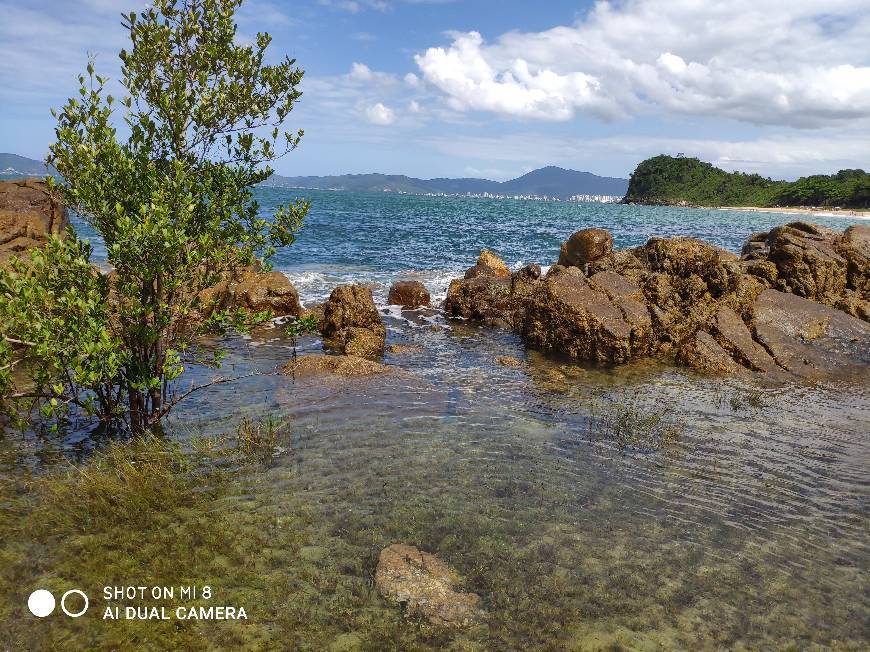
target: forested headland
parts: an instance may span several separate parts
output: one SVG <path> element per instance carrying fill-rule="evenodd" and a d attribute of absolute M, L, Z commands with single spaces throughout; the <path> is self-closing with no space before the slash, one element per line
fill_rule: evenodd
<path fill-rule="evenodd" d="M 755 206 L 759 207 L 796 206 L 870 208 L 870 173 L 860 169 L 846 169 L 831 175 L 813 175 L 800 178 L 794 182 L 773 180 L 760 175 L 726 171 L 695 158 L 660 155 L 641 162 L 632 173 L 624 202 L 633 203 L 713 206 Z"/>

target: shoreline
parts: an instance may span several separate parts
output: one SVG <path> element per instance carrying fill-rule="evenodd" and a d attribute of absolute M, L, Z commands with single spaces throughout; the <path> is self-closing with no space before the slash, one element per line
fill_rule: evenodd
<path fill-rule="evenodd" d="M 763 212 L 802 215 L 809 215 L 817 217 L 837 217 L 855 219 L 865 219 L 870 220 L 870 210 L 856 209 L 841 209 L 839 210 L 803 207 L 771 207 L 721 206 L 719 207 L 700 207 L 715 210 L 721 210 L 753 212 Z"/>

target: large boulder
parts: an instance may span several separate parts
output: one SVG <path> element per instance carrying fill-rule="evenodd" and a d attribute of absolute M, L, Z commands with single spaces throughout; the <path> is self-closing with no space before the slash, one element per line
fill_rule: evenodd
<path fill-rule="evenodd" d="M 302 309 L 296 289 L 285 275 L 276 271 L 269 272 L 256 272 L 248 274 L 232 287 L 233 298 L 232 302 L 235 306 L 245 308 L 255 312 L 270 310 L 275 316 L 298 316 L 302 315 Z"/>
<path fill-rule="evenodd" d="M 301 316 L 303 312 L 296 289 L 285 275 L 277 271 L 262 272 L 257 265 L 242 268 L 228 275 L 226 279 L 202 291 L 199 295 L 200 312 L 204 317 L 216 310 L 242 308 L 255 312 L 269 311 L 275 316 Z"/>
<path fill-rule="evenodd" d="M 511 278 L 500 276 L 476 276 L 469 279 L 454 279 L 449 283 L 445 304 L 445 311 L 449 316 L 481 321 L 489 325 L 495 325 L 512 328 Z"/>
<path fill-rule="evenodd" d="M 386 330 L 374 302 L 370 289 L 357 284 L 337 286 L 332 292 L 324 307 L 324 314 L 321 331 L 325 348 L 341 353 L 356 355 L 367 358 L 374 358 L 383 356 Z"/>
<path fill-rule="evenodd" d="M 599 228 L 588 228 L 576 232 L 570 236 L 568 240 L 561 245 L 558 262 L 559 266 L 570 266 L 583 267 L 587 264 L 606 257 L 612 253 L 613 245 L 612 235 L 606 230 Z"/>
<path fill-rule="evenodd" d="M 401 544 L 393 544 L 381 551 L 375 574 L 375 585 L 380 594 L 389 601 L 403 605 L 407 613 L 417 615 L 429 621 L 432 625 L 451 628 L 466 627 L 481 622 L 483 615 L 480 605 L 480 596 L 474 593 L 457 591 L 456 586 L 459 581 L 459 575 L 437 556 L 424 552 L 413 546 Z"/>
<path fill-rule="evenodd" d="M 644 305 L 637 300 L 641 290 L 625 278 L 608 278 L 600 285 L 589 281 L 577 267 L 566 267 L 549 274 L 537 287 L 527 308 L 523 336 L 526 342 L 543 349 L 564 353 L 574 358 L 598 362 L 625 362 L 635 356 L 648 353 L 650 337 L 650 317 Z M 623 312 L 619 304 L 629 306 L 629 312 Z"/>
<path fill-rule="evenodd" d="M 69 224 L 67 212 L 64 206 L 58 201 L 52 198 L 44 181 L 31 179 L 0 181 L 0 267 L 8 265 L 9 258 L 20 257 L 31 249 L 44 246 L 50 235 L 62 236 Z"/>
<path fill-rule="evenodd" d="M 408 280 L 394 282 L 389 290 L 388 299 L 389 304 L 394 305 L 398 305 L 407 309 L 415 309 L 421 307 L 429 306 L 430 302 L 430 295 L 427 289 L 421 282 Z"/>
<path fill-rule="evenodd" d="M 847 262 L 847 275 L 846 284 L 848 288 L 855 291 L 862 300 L 870 302 L 870 225 L 853 225 L 846 229 L 842 237 L 837 243 L 836 247 L 838 252 Z"/>
<path fill-rule="evenodd" d="M 843 293 L 847 285 L 847 260 L 837 250 L 842 236 L 834 230 L 803 222 L 794 222 L 771 229 L 766 239 L 769 261 L 777 266 L 779 280 L 778 289 L 820 302 L 834 304 Z"/>

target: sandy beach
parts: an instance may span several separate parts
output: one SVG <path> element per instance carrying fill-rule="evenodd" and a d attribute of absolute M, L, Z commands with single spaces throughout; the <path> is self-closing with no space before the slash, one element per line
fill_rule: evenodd
<path fill-rule="evenodd" d="M 723 210 L 745 211 L 760 212 L 765 212 L 802 215 L 808 215 L 818 217 L 838 217 L 854 219 L 870 219 L 870 210 L 858 209 L 829 209 L 805 207 L 747 207 L 725 206 L 718 209 Z"/>

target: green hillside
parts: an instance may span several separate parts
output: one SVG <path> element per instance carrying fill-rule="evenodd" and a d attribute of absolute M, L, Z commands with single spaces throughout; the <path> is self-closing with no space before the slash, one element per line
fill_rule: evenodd
<path fill-rule="evenodd" d="M 815 206 L 863 208 L 870 208 L 870 174 L 861 170 L 843 170 L 833 175 L 815 175 L 801 178 L 794 182 L 776 181 L 754 174 L 724 171 L 698 159 L 660 155 L 641 162 L 632 174 L 624 201 L 654 204 L 684 204 L 708 206 Z"/>

